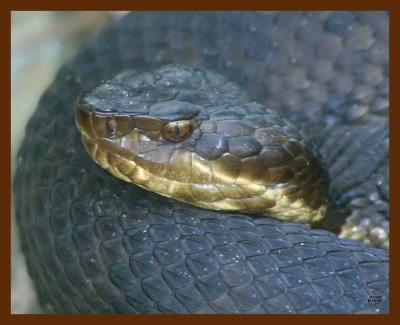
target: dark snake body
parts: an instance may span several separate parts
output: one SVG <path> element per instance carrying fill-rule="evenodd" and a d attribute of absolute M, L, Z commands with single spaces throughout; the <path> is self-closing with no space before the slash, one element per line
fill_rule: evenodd
<path fill-rule="evenodd" d="M 41 98 L 38 109 L 30 119 L 19 155 L 19 163 L 14 185 L 16 213 L 24 252 L 41 300 L 51 311 L 73 313 L 387 313 L 389 304 L 387 251 L 369 247 L 350 239 L 339 239 L 332 233 L 298 224 L 284 223 L 273 219 L 204 210 L 161 197 L 117 180 L 92 162 L 84 150 L 74 123 L 74 100 L 83 91 L 127 68 L 145 70 L 173 62 L 199 66 L 220 72 L 243 86 L 260 102 L 269 107 L 280 110 L 295 122 L 306 121 L 329 127 L 321 136 L 321 150 L 328 164 L 331 177 L 331 197 L 343 215 L 370 216 L 379 225 L 388 221 L 388 104 L 388 18 L 386 13 L 286 13 L 265 14 L 241 12 L 242 13 L 132 13 L 112 24 L 85 45 L 74 58 L 61 68 L 52 84 Z M 363 220 L 364 224 L 375 222 Z"/>

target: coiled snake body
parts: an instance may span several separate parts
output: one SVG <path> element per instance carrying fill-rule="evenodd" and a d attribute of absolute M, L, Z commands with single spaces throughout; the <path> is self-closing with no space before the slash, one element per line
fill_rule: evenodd
<path fill-rule="evenodd" d="M 319 146 L 330 175 L 329 199 L 332 211 L 327 228 L 342 228 L 342 234 L 362 238 L 369 245 L 388 247 L 388 65 L 387 14 L 378 12 L 301 13 L 297 12 L 271 13 L 230 12 L 186 13 L 130 13 L 112 24 L 85 45 L 75 57 L 60 69 L 54 82 L 44 94 L 27 127 L 27 134 L 19 154 L 19 165 L 14 184 L 16 211 L 23 249 L 42 301 L 55 312 L 86 313 L 371 313 L 388 312 L 388 252 L 348 239 L 340 239 L 332 233 L 303 225 L 236 213 L 205 210 L 154 194 L 118 180 L 94 164 L 84 150 L 77 130 L 73 127 L 75 99 L 84 91 L 127 70 L 143 73 L 174 63 L 169 69 L 195 67 L 218 72 L 244 87 L 256 101 L 283 114 L 294 123 L 306 122 L 307 127 L 319 125 Z M 245 158 L 261 149 L 249 140 L 213 140 L 211 135 L 200 150 L 215 148 L 214 152 L 204 153 L 214 160 L 220 153 L 216 149 L 226 146 Z M 173 142 L 183 129 L 197 125 L 197 113 L 180 124 L 174 124 L 165 136 Z M 228 113 L 217 113 L 229 122 L 236 115 L 244 116 L 243 111 L 231 109 Z M 225 126 L 235 134 L 242 127 Z M 155 137 L 153 129 L 148 129 L 147 137 Z M 254 104 L 252 113 L 265 106 Z M 252 120 L 257 130 L 256 120 L 248 116 L 247 123 Z M 113 125 L 108 123 L 108 131 L 115 132 Z M 203 100 L 192 95 L 192 102 Z"/>

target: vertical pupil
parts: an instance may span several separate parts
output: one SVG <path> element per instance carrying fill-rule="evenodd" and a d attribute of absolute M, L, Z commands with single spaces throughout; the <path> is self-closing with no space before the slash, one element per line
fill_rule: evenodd
<path fill-rule="evenodd" d="M 113 119 L 109 120 L 107 123 L 107 127 L 109 131 L 111 134 L 115 134 L 116 132 L 116 121 Z"/>
<path fill-rule="evenodd" d="M 176 123 L 174 127 L 174 130 L 175 136 L 179 136 L 180 134 L 180 128 L 178 123 Z"/>

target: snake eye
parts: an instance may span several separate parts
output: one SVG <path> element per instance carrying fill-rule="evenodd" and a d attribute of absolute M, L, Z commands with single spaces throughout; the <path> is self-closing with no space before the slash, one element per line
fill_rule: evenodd
<path fill-rule="evenodd" d="M 192 133 L 195 127 L 192 121 L 193 120 L 178 120 L 180 121 L 175 121 L 169 122 L 165 125 L 162 131 L 162 135 L 165 140 L 172 142 L 179 142 L 184 140 L 189 137 Z"/>

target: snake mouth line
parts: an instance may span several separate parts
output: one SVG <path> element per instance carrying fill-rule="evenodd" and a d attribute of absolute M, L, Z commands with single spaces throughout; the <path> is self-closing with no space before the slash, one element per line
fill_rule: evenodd
<path fill-rule="evenodd" d="M 267 189 L 264 185 L 250 184 L 193 184 L 171 180 L 155 175 L 141 166 L 137 159 L 131 160 L 126 159 L 114 153 L 105 152 L 100 149 L 98 144 L 94 144 L 82 133 L 84 145 L 87 151 L 95 162 L 114 176 L 123 181 L 128 182 L 166 197 L 207 209 L 245 213 L 262 216 L 273 216 L 282 220 L 289 221 L 294 221 L 302 223 L 314 223 L 325 217 L 327 206 L 322 204 L 317 211 L 313 207 L 308 207 L 302 199 L 297 200 L 294 202 L 288 197 L 286 188 L 278 189 Z M 243 194 L 245 193 L 246 197 L 235 198 L 225 196 L 233 191 Z"/>

